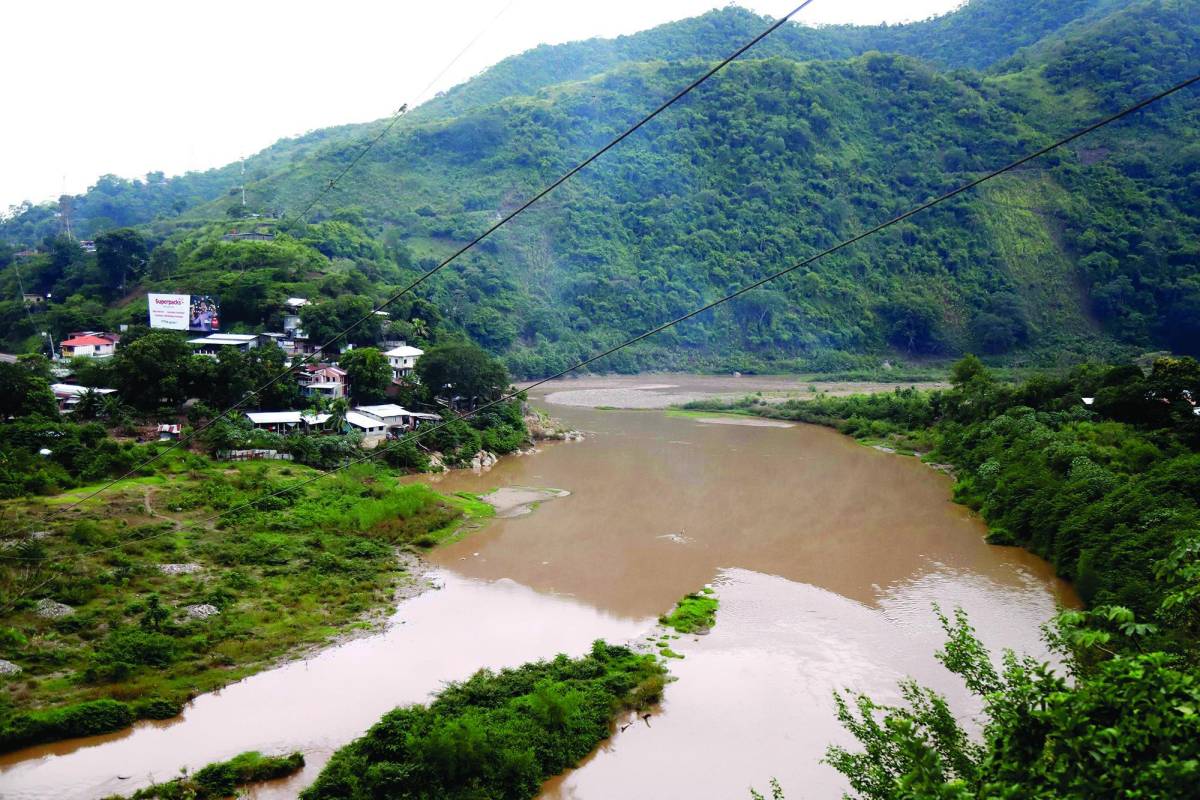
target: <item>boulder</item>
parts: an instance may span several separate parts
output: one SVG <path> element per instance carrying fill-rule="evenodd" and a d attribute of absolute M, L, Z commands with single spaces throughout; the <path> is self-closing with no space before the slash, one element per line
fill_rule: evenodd
<path fill-rule="evenodd" d="M 74 608 L 66 604 L 55 601 L 49 598 L 43 598 L 36 603 L 35 608 L 35 613 L 40 617 L 48 619 L 57 619 L 68 616 L 74 613 Z"/>
<path fill-rule="evenodd" d="M 203 604 L 195 604 L 186 606 L 183 610 L 188 619 L 193 620 L 203 620 L 221 613 L 215 605 L 205 603 Z"/>

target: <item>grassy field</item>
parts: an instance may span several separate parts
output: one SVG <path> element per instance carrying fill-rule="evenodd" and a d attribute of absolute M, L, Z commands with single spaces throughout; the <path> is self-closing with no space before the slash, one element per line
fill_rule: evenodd
<path fill-rule="evenodd" d="M 316 474 L 313 470 L 283 462 L 255 462 L 232 465 L 192 461 L 191 468 L 121 482 L 99 499 L 64 508 L 87 495 L 90 486 L 48 498 L 7 501 L 0 508 L 9 531 L 42 530 L 36 536 L 0 540 L 0 594 L 0 657 L 22 669 L 0 679 L 0 747 L 7 748 L 124 727 L 134 718 L 173 716 L 187 699 L 244 677 L 293 654 L 378 621 L 407 577 L 398 550 L 433 546 L 454 537 L 472 518 L 489 516 L 492 508 L 471 496 L 443 496 L 420 484 L 401 485 L 388 471 L 366 464 L 273 498 L 269 495 Z M 213 520 L 216 511 L 234 508 L 234 512 Z M 237 509 L 258 498 L 256 506 Z"/>

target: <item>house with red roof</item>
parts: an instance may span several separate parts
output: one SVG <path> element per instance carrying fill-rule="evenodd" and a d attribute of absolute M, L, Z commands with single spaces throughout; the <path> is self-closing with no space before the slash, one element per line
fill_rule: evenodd
<path fill-rule="evenodd" d="M 120 338 L 117 334 L 93 331 L 71 333 L 70 338 L 60 342 L 60 351 L 64 359 L 80 357 L 100 358 L 113 356 Z"/>

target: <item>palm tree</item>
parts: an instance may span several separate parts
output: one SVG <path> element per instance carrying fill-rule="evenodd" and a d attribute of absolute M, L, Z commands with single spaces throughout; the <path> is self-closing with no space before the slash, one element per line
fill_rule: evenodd
<path fill-rule="evenodd" d="M 329 421 L 330 427 L 336 431 L 340 431 L 346 418 L 346 415 L 350 409 L 349 402 L 345 397 L 339 397 L 330 402 L 328 408 L 328 412 L 331 416 Z"/>
<path fill-rule="evenodd" d="M 84 392 L 80 394 L 78 402 L 75 406 L 73 414 L 80 420 L 91 420 L 96 418 L 101 415 L 103 407 L 103 401 L 102 396 L 92 388 L 88 388 Z"/>
<path fill-rule="evenodd" d="M 425 321 L 419 318 L 414 318 L 410 320 L 411 333 L 414 339 L 423 339 L 427 337 L 429 332 L 428 325 Z"/>
<path fill-rule="evenodd" d="M 102 396 L 100 403 L 100 416 L 111 424 L 122 422 L 127 422 L 129 418 L 129 408 L 116 393 L 110 393 Z"/>

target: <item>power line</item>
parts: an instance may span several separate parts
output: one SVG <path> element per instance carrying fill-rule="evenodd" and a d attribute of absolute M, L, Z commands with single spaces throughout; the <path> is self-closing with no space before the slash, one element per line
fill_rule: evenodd
<path fill-rule="evenodd" d="M 443 269 L 522 213 L 723 69 L 730 63 L 782 26 L 814 0 L 805 0 L 792 10 L 702 75 L 539 192 L 437 265 L 415 279 L 323 344 L 313 353 L 289 365 L 287 369 L 246 394 L 240 401 L 216 416 L 211 418 L 187 437 L 182 438 L 79 500 L 56 510 L 42 519 L 40 524 L 44 524 L 55 516 L 71 510 L 106 491 L 114 485 L 187 443 L 214 424 L 245 405 L 251 398 L 274 385 L 344 338 L 351 332 Z M 402 106 L 385 130 L 373 140 L 340 175 L 329 183 L 329 189 L 378 141 L 391 129 L 404 111 Z"/>
<path fill-rule="evenodd" d="M 358 164 L 375 146 L 380 140 L 386 137 L 408 110 L 409 104 L 405 103 L 394 113 L 386 125 L 333 179 L 329 180 L 303 210 L 289 221 L 285 223 L 285 227 L 305 219 L 314 206 L 323 199 L 328 192 L 333 190 L 338 182 Z M 428 91 L 469 51 L 514 4 L 517 0 L 510 1 L 445 65 L 413 99 L 414 106 L 420 102 Z"/>
<path fill-rule="evenodd" d="M 973 188 L 1004 174 L 1199 82 L 1198 74 L 1018 159 L 889 219 L 785 268 L 750 283 L 714 301 L 662 324 L 550 376 L 539 380 L 517 391 L 505 394 L 449 421 L 414 431 L 393 444 L 372 451 L 366 455 L 278 490 L 193 522 L 194 525 L 202 525 L 239 510 L 250 508 L 265 500 L 287 494 L 355 465 L 371 460 L 377 456 L 443 428 L 455 421 L 469 418 L 497 405 L 514 399 L 524 392 L 553 381 L 635 344 L 790 273 L 802 268 L 968 191 Z M 79 557 L 116 550 L 132 542 L 141 542 L 164 536 L 166 531 L 81 553 Z M 0 554 L 2 559 L 34 561 L 38 559 L 26 559 Z"/>
<path fill-rule="evenodd" d="M 335 190 L 338 181 L 342 180 L 380 141 L 390 133 L 402 116 L 408 112 L 409 103 L 404 103 L 391 117 L 384 127 L 337 175 L 326 183 L 307 205 L 304 210 L 288 219 L 282 219 L 280 228 L 288 228 L 305 218 L 312 209 L 330 192 Z M 434 86 L 475 46 L 512 7 L 516 5 L 517 0 L 510 0 L 496 14 L 451 60 L 413 97 L 412 106 L 418 106 Z M 246 159 L 241 159 L 241 205 L 246 206 Z M 172 275 L 167 277 L 174 281 L 180 276 Z M 247 271 L 243 268 L 240 275 L 245 276 Z M 199 271 L 193 275 L 203 275 Z"/>

